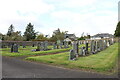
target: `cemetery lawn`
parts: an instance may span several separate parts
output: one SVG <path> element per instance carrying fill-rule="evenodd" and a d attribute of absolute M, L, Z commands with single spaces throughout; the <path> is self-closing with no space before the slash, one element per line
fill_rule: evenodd
<path fill-rule="evenodd" d="M 25 49 L 27 48 L 19 49 L 19 53 L 12 53 L 11 54 L 10 49 L 6 48 L 8 49 L 4 50 L 6 49 L 2 50 L 2 56 L 8 56 L 13 57 L 26 56 L 38 55 L 43 54 L 52 53 L 56 53 L 65 51 L 69 51 L 71 48 L 60 49 L 56 49 L 45 51 L 40 51 L 32 52 L 31 49 L 27 49 L 29 48 Z"/>
<path fill-rule="evenodd" d="M 12 53 L 10 52 L 10 48 L 2 48 L 1 47 L 0 52 L 1 50 L 0 55 L 2 52 L 2 56 L 17 57 L 22 56 L 32 56 L 36 55 L 34 56 L 45 54 L 54 53 L 56 53 L 68 51 L 73 47 L 61 49 L 52 49 L 52 46 L 47 46 L 49 47 L 47 48 L 52 50 L 44 51 L 39 51 L 33 52 L 30 50 L 38 48 L 36 47 L 26 46 L 26 48 L 22 48 L 22 46 L 20 46 L 19 51 L 18 49 L 19 53 Z M 85 45 L 83 44 L 81 45 L 79 46 L 81 47 Z"/>
<path fill-rule="evenodd" d="M 69 52 L 60 53 L 60 54 L 49 55 L 41 56 L 27 57 L 26 60 L 41 62 L 43 63 L 50 64 L 57 66 L 58 66 L 74 69 L 78 69 L 87 71 L 91 71 L 106 73 L 110 74 L 116 72 L 116 69 L 115 69 L 117 65 L 118 49 L 118 43 L 114 43 L 116 44 L 110 46 L 106 49 L 105 50 L 100 52 L 96 54 L 91 55 L 84 57 L 80 57 L 76 60 L 74 61 L 70 61 L 69 58 Z"/>

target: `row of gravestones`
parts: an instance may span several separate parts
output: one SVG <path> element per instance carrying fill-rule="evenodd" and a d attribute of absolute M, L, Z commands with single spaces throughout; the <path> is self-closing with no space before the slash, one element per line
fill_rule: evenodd
<path fill-rule="evenodd" d="M 73 49 L 70 50 L 69 59 L 70 60 L 74 60 L 79 56 L 84 56 L 91 53 L 92 54 L 94 54 L 101 51 L 105 49 L 111 45 L 115 43 L 114 42 L 113 40 L 102 40 L 96 41 L 92 40 L 90 44 L 90 53 L 88 50 L 89 47 L 87 42 L 85 43 L 85 47 L 81 47 L 79 52 L 79 42 L 75 41 L 73 43 Z"/>
<path fill-rule="evenodd" d="M 43 41 L 45 42 L 41 42 L 37 43 L 37 49 L 33 49 L 30 51 L 44 51 L 48 50 L 48 41 Z M 18 52 L 19 45 L 13 43 L 10 45 L 8 46 L 11 47 L 11 52 Z M 59 46 L 61 49 L 63 45 L 60 41 L 60 43 L 56 42 L 58 43 L 53 43 L 53 49 L 59 49 Z M 67 42 L 64 42 L 64 48 L 68 48 L 69 47 Z M 25 42 L 23 45 L 23 48 L 26 48 Z M 36 45 L 34 44 L 31 46 L 34 47 Z"/>
<path fill-rule="evenodd" d="M 37 49 L 34 51 L 43 51 L 44 49 L 44 51 L 48 50 L 48 41 L 45 41 L 37 44 Z M 64 43 L 63 45 L 63 43 L 63 42 L 57 41 L 58 42 L 54 42 L 53 45 L 53 49 L 59 49 L 63 48 L 63 47 L 64 44 L 64 49 L 65 48 L 68 48 L 69 47 L 67 42 L 65 40 Z"/>
<path fill-rule="evenodd" d="M 19 43 L 21 42 L 4 42 L 0 44 L 0 48 L 11 48 L 11 45 L 16 44 L 19 46 L 17 47 L 23 46 L 23 48 L 27 48 L 25 47 L 28 46 L 28 45 L 33 47 L 37 45 L 35 44 L 38 42 L 30 42 L 32 43 L 24 42 Z"/>
<path fill-rule="evenodd" d="M 68 42 L 64 41 L 65 42 L 54 42 L 53 45 L 53 49 L 60 49 L 65 48 L 69 48 Z"/>
<path fill-rule="evenodd" d="M 48 50 L 48 41 L 43 41 L 45 42 L 41 42 L 37 44 L 37 48 L 36 51 L 44 51 Z"/>

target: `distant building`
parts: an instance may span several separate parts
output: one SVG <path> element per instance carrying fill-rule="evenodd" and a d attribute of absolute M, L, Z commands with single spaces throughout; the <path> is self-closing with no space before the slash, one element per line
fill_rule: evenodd
<path fill-rule="evenodd" d="M 72 41 L 77 40 L 77 37 L 73 34 L 65 34 L 64 37 L 64 41 Z"/>
<path fill-rule="evenodd" d="M 107 38 L 111 38 L 115 37 L 111 34 L 107 33 L 99 33 L 101 34 L 97 34 L 93 36 L 91 36 L 91 39 L 98 39 Z"/>

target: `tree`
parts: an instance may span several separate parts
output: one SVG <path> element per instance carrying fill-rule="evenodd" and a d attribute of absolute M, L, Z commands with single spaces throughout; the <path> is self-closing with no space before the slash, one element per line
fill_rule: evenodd
<path fill-rule="evenodd" d="M 23 37 L 21 35 L 21 31 L 17 31 L 10 34 L 12 35 L 8 36 L 9 35 L 4 35 L 4 40 L 15 41 L 23 41 Z"/>
<path fill-rule="evenodd" d="M 55 30 L 53 33 L 52 38 L 51 36 L 50 40 L 55 41 L 60 40 L 64 40 L 64 38 L 65 32 L 61 32 L 59 28 L 57 29 L 59 30 Z"/>
<path fill-rule="evenodd" d="M 90 39 L 91 36 L 87 33 L 87 35 L 84 35 L 84 32 L 82 33 L 80 38 L 77 39 L 79 40 L 83 40 Z"/>
<path fill-rule="evenodd" d="M 26 28 L 26 31 L 25 31 L 23 36 L 25 37 L 25 41 L 26 39 L 27 41 L 35 39 L 36 37 L 37 32 L 35 32 L 33 25 L 30 23 L 29 23 Z"/>
<path fill-rule="evenodd" d="M 36 38 L 36 40 L 41 40 L 44 41 L 49 39 L 43 35 L 45 34 L 39 34 Z"/>
<path fill-rule="evenodd" d="M 4 40 L 4 38 L 5 34 L 4 36 L 1 32 L 0 35 L 0 40 Z"/>
<path fill-rule="evenodd" d="M 116 28 L 115 33 L 114 32 L 115 37 L 120 37 L 120 21 L 119 21 Z"/>
<path fill-rule="evenodd" d="M 12 23 L 8 29 L 7 35 L 10 36 L 11 36 L 11 35 L 14 31 L 14 25 L 13 27 Z"/>

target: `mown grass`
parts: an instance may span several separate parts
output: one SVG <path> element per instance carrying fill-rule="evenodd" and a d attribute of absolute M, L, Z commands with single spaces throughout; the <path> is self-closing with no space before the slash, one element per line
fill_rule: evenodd
<path fill-rule="evenodd" d="M 10 50 L 4 51 L 2 51 L 2 56 L 8 56 L 13 57 L 26 56 L 38 55 L 41 54 L 54 53 L 65 51 L 71 50 L 69 49 L 71 48 L 67 48 L 65 49 L 57 49 L 45 51 L 40 51 L 32 52 L 32 51 L 28 49 L 27 51 L 27 49 L 21 50 L 19 50 L 19 53 L 11 53 Z"/>
<path fill-rule="evenodd" d="M 91 70 L 95 71 L 94 70 L 98 72 L 105 72 L 109 73 L 114 72 L 114 67 L 115 67 L 118 55 L 118 43 L 114 43 L 116 44 L 112 45 L 108 48 L 103 51 L 100 52 L 96 54 L 84 57 L 80 57 L 76 60 L 74 61 L 70 61 L 69 58 L 69 52 L 60 53 L 60 54 L 49 55 L 41 56 L 31 57 L 27 57 L 26 60 L 37 61 L 37 62 L 41 62 L 49 64 L 58 65 L 56 66 L 61 66 L 69 68 L 81 69 L 86 70 Z"/>
<path fill-rule="evenodd" d="M 45 51 L 39 51 L 33 52 L 30 50 L 38 48 L 36 47 L 26 46 L 26 49 L 25 47 L 24 49 L 21 45 L 18 51 L 20 52 L 18 53 L 12 53 L 10 52 L 10 48 L 4 48 L 0 49 L 2 52 L 2 56 L 8 56 L 13 57 L 26 56 L 30 56 L 43 54 L 54 53 L 62 52 L 65 51 L 69 51 L 72 47 L 60 49 L 51 49 L 54 47 L 52 46 L 47 46 L 49 47 L 47 48 L 52 50 Z M 84 46 L 84 44 L 83 44 L 79 46 Z"/>

